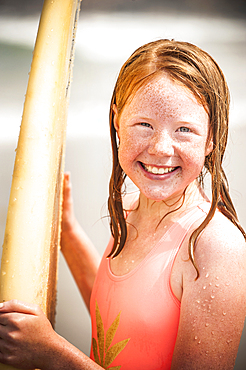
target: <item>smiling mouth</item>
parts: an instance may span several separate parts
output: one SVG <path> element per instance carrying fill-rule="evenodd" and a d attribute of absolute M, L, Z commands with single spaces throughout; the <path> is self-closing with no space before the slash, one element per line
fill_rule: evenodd
<path fill-rule="evenodd" d="M 162 175 L 165 174 L 170 173 L 176 170 L 179 167 L 159 167 L 147 165 L 141 162 L 140 161 L 141 166 L 149 173 L 158 175 Z"/>

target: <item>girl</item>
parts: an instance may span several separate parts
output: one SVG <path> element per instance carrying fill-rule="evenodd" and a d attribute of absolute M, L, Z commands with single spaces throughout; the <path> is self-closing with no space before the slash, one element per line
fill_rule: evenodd
<path fill-rule="evenodd" d="M 62 251 L 72 272 L 91 315 L 92 323 L 92 345 L 91 360 L 54 332 L 45 316 L 37 306 L 16 301 L 4 302 L 0 309 L 0 361 L 24 369 L 36 368 L 45 369 L 120 369 L 125 370 L 190 369 L 233 369 L 246 313 L 246 262 L 245 233 L 239 222 L 229 194 L 227 181 L 222 165 L 228 132 L 229 92 L 223 75 L 219 67 L 209 55 L 192 44 L 167 40 L 159 40 L 137 49 L 122 67 L 113 94 L 110 111 L 110 124 L 113 155 L 113 168 L 110 182 L 108 206 L 111 219 L 112 237 L 99 266 L 99 258 L 94 248 L 76 221 L 73 212 L 69 174 L 64 175 L 64 208 L 62 226 Z M 124 181 L 127 175 L 139 189 L 139 193 L 122 197 Z M 202 188 L 205 171 L 211 174 L 212 198 L 210 202 Z"/>

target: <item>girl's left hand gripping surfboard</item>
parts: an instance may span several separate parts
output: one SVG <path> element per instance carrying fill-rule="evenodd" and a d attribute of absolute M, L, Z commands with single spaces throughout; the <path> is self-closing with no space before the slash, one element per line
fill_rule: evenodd
<path fill-rule="evenodd" d="M 69 95 L 69 89 L 73 64 L 73 55 L 76 29 L 80 6 L 80 0 L 45 0 L 43 6 L 28 84 L 14 168 L 2 254 L 0 293 L 0 302 L 14 299 L 39 304 L 50 320 L 54 325 L 56 298 L 57 264 L 58 256 L 61 212 L 60 213 L 62 190 L 67 114 Z M 0 370 L 12 368 L 0 364 Z"/>

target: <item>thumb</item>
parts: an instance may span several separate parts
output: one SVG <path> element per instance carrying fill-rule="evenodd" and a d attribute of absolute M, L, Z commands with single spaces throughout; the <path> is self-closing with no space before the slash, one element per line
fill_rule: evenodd
<path fill-rule="evenodd" d="M 38 315 L 42 312 L 41 308 L 37 305 L 30 303 L 23 302 L 15 299 L 14 300 L 10 300 L 5 302 L 0 303 L 0 314 L 3 313 L 10 312 L 14 312 L 26 314 Z"/>

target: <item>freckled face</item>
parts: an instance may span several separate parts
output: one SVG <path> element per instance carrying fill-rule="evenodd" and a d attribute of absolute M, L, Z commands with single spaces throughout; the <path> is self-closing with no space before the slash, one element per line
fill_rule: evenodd
<path fill-rule="evenodd" d="M 134 97 L 124 108 L 119 117 L 116 112 L 114 122 L 120 140 L 119 155 L 119 161 L 124 171 L 146 197 L 153 200 L 168 200 L 182 194 L 185 188 L 199 176 L 204 164 L 205 157 L 212 149 L 212 141 L 208 143 L 209 123 L 208 114 L 192 93 L 185 87 L 170 79 L 167 74 L 150 81 L 139 90 Z"/>

